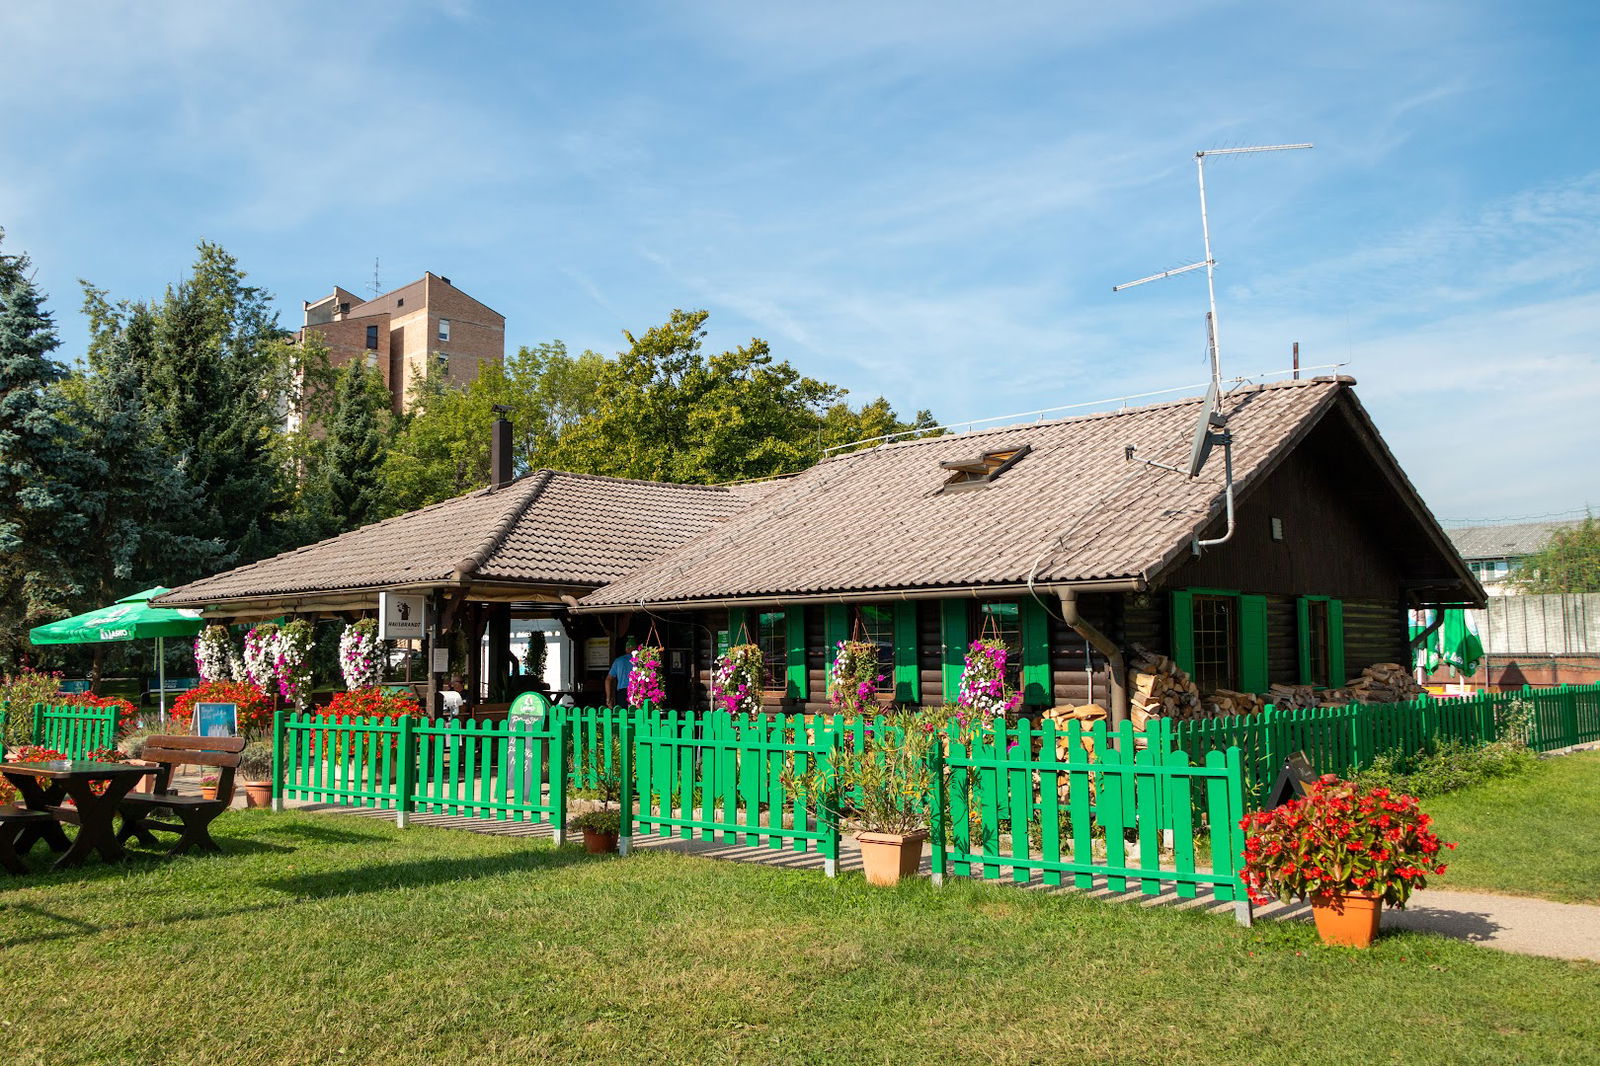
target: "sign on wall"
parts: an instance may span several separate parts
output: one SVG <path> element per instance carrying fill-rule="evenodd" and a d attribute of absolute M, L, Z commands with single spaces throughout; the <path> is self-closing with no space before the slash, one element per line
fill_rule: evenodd
<path fill-rule="evenodd" d="M 237 735 L 237 721 L 238 705 L 234 703 L 196 703 L 194 715 L 196 735 L 203 737 L 232 737 Z"/>
<path fill-rule="evenodd" d="M 610 641 L 605 637 L 593 637 L 587 639 L 584 644 L 585 662 L 585 667 L 590 670 L 606 670 L 611 666 Z"/>
<path fill-rule="evenodd" d="M 448 672 L 449 668 L 450 649 L 446 647 L 436 647 L 431 649 L 430 668 L 432 673 L 439 674 Z"/>
<path fill-rule="evenodd" d="M 385 640 L 410 639 L 422 639 L 425 630 L 426 596 L 419 594 L 407 594 L 379 592 L 379 624 L 378 639 Z"/>

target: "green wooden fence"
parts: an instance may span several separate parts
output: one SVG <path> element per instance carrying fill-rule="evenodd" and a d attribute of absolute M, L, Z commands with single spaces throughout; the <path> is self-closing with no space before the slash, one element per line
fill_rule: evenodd
<path fill-rule="evenodd" d="M 1349 774 L 1370 766 L 1377 755 L 1396 752 L 1404 760 L 1441 741 L 1454 739 L 1467 744 L 1486 744 L 1496 739 L 1516 704 L 1527 704 L 1534 714 L 1526 740 L 1534 750 L 1548 751 L 1600 740 L 1600 685 L 1543 688 L 1437 699 L 1427 697 L 1391 704 L 1353 704 L 1332 708 L 1286 709 L 1269 706 L 1260 714 L 1172 723 L 1172 743 L 1198 763 L 1209 751 L 1240 748 L 1247 798 L 1254 807 L 1263 803 L 1287 756 L 1302 751 L 1319 773 Z"/>
<path fill-rule="evenodd" d="M 454 722 L 380 718 L 339 719 L 279 712 L 274 719 L 273 801 L 276 810 L 288 799 L 395 811 L 397 824 L 405 826 L 414 811 L 499 820 L 544 822 L 554 825 L 558 842 L 564 837 L 568 789 L 566 721 L 554 715 L 539 722 Z"/>
<path fill-rule="evenodd" d="M 722 711 L 705 715 L 667 713 L 652 721 L 627 724 L 623 730 L 623 839 L 630 841 L 636 831 L 732 843 L 821 853 L 827 875 L 836 874 L 840 831 L 837 819 L 824 808 L 809 803 L 806 794 L 785 785 L 786 770 L 802 776 L 813 770 L 828 770 L 838 740 L 835 732 L 810 726 L 802 715 L 737 722 Z"/>
<path fill-rule="evenodd" d="M 114 748 L 117 724 L 116 708 L 89 707 L 36 703 L 33 707 L 32 743 L 62 752 L 72 759 L 82 759 L 91 750 Z"/>
<path fill-rule="evenodd" d="M 1248 900 L 1238 874 L 1242 867 L 1244 794 L 1239 750 L 1207 752 L 1202 765 L 1192 765 L 1186 753 L 1158 744 L 1144 745 L 1129 723 L 1110 735 L 1101 723 L 1086 731 L 1078 721 L 1059 731 L 1052 721 L 1037 730 L 1026 723 L 966 738 L 951 725 L 945 754 L 935 751 L 933 813 L 933 875 L 941 882 L 948 873 L 996 879 L 1009 867 L 1012 881 L 1060 886 L 1069 878 L 1076 888 L 1091 889 L 1101 879 L 1110 890 L 1157 894 L 1170 883 L 1179 897 L 1194 898 L 1202 886 L 1209 886 L 1216 899 L 1241 904 L 1240 919 L 1249 921 Z M 1196 849 L 1197 822 L 1190 797 L 1198 790 L 1204 801 L 1199 809 L 1209 828 L 1209 861 L 1203 865 Z"/>

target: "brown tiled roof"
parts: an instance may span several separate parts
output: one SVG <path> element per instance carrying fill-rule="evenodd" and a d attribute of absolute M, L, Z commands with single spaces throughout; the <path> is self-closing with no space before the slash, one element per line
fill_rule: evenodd
<path fill-rule="evenodd" d="M 619 577 L 726 518 L 769 487 L 761 486 L 722 487 L 678 485 L 540 470 L 497 489 L 484 489 L 383 521 L 284 554 L 184 585 L 160 598 L 163 604 L 182 605 L 449 581 L 465 563 L 472 580 L 564 586 L 596 586 Z"/>
<path fill-rule="evenodd" d="M 1125 447 L 1135 444 L 1139 458 L 1184 465 L 1202 399 L 1196 398 L 1101 414 L 893 444 L 833 458 L 775 486 L 765 497 L 717 527 L 581 600 L 585 606 L 667 603 L 747 596 L 955 587 L 1036 582 L 1060 583 L 1152 576 L 1187 551 L 1189 540 L 1221 507 L 1223 464 L 1219 447 L 1198 479 L 1126 461 Z M 1244 490 L 1315 423 L 1347 389 L 1350 379 L 1321 378 L 1239 389 L 1224 398 L 1238 490 Z M 939 465 L 1027 445 L 1030 452 L 982 488 L 941 493 L 952 472 Z"/>

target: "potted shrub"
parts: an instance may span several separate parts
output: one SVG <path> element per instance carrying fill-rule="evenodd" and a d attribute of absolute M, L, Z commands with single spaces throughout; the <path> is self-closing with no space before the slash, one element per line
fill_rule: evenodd
<path fill-rule="evenodd" d="M 621 813 L 616 807 L 621 795 L 620 752 L 614 741 L 610 746 L 609 758 L 602 758 L 595 770 L 596 785 L 593 794 L 600 802 L 600 807 L 577 815 L 569 821 L 569 829 L 583 831 L 586 851 L 593 854 L 603 854 L 616 852 L 620 831 Z"/>
<path fill-rule="evenodd" d="M 1403 909 L 1412 890 L 1426 886 L 1426 876 L 1443 874 L 1446 868 L 1439 855 L 1441 848 L 1455 848 L 1454 843 L 1441 843 L 1431 828 L 1431 818 L 1419 809 L 1416 799 L 1381 788 L 1367 789 L 1325 774 L 1306 797 L 1241 820 L 1246 833 L 1244 878 L 1252 900 L 1263 902 L 1274 896 L 1284 901 L 1310 898 L 1319 935 L 1325 943 L 1366 948 L 1378 932 L 1383 903 Z"/>
<path fill-rule="evenodd" d="M 270 742 L 257 740 L 249 743 L 242 752 L 236 772 L 241 782 L 246 798 L 246 806 L 250 808 L 268 808 L 271 802 L 273 763 L 273 748 Z"/>
<path fill-rule="evenodd" d="M 602 807 L 579 815 L 569 821 L 569 829 L 583 831 L 585 851 L 592 854 L 614 853 L 617 849 L 620 826 L 620 811 Z"/>
<path fill-rule="evenodd" d="M 784 774 L 785 785 L 812 796 L 818 806 L 852 827 L 861 850 L 864 873 L 869 884 L 888 886 L 917 874 L 929 833 L 931 779 L 929 758 L 933 745 L 940 742 L 940 711 L 910 710 L 887 715 L 882 729 L 867 727 L 860 741 L 846 733 L 830 766 L 820 767 L 804 775 Z"/>

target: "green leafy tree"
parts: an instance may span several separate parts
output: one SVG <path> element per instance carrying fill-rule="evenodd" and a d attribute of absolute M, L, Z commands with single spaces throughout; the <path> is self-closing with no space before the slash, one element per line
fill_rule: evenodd
<path fill-rule="evenodd" d="M 1591 514 L 1578 527 L 1555 531 L 1545 548 L 1519 562 L 1512 576 L 1512 582 L 1526 592 L 1538 594 L 1600 592 L 1600 527 Z"/>
<path fill-rule="evenodd" d="M 12 662 L 27 649 L 26 629 L 69 614 L 68 606 L 83 592 L 62 549 L 83 539 L 87 522 L 84 513 L 83 489 L 103 476 L 103 467 L 85 448 L 70 415 L 70 398 L 59 386 L 68 371 L 50 355 L 60 345 L 53 318 L 32 278 L 28 257 L 0 252 L 0 495 L 7 503 L 0 511 L 0 653 Z"/>

